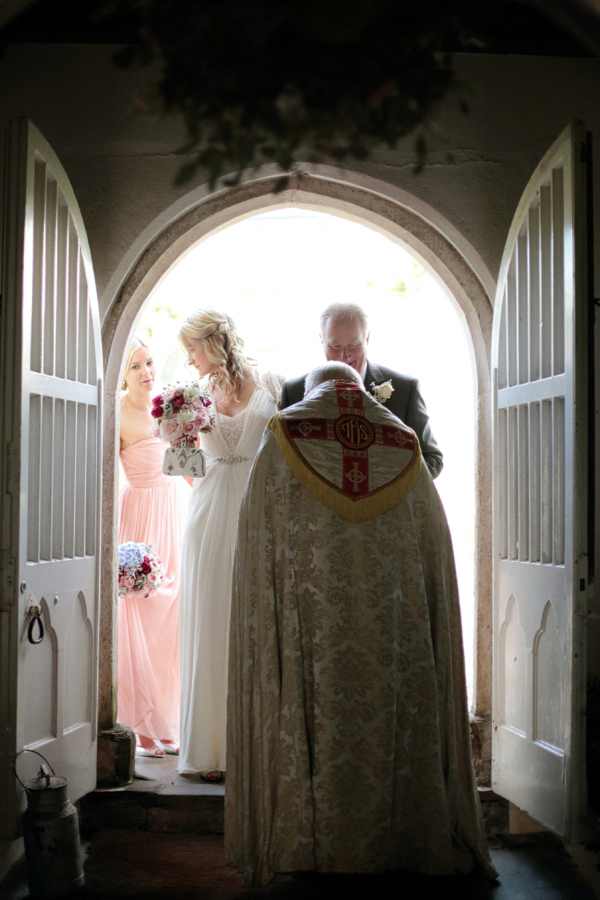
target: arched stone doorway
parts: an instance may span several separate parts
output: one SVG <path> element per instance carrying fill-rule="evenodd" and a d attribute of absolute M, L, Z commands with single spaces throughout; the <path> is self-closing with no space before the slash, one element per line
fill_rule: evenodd
<path fill-rule="evenodd" d="M 202 239 L 245 217 L 284 206 L 308 207 L 349 218 L 381 232 L 410 251 L 439 284 L 458 313 L 466 333 L 471 353 L 477 402 L 475 429 L 477 446 L 475 480 L 476 510 L 475 537 L 475 594 L 476 600 L 474 714 L 487 716 L 491 708 L 491 520 L 491 471 L 490 356 L 493 280 L 473 247 L 445 220 L 420 200 L 381 181 L 322 167 L 306 167 L 306 171 L 294 177 L 288 190 L 274 195 L 275 175 L 252 177 L 235 188 L 208 195 L 201 188 L 163 213 L 140 237 L 113 278 L 105 294 L 107 312 L 102 326 L 105 367 L 102 572 L 99 691 L 99 728 L 110 728 L 115 724 L 116 700 L 116 504 L 118 473 L 117 401 L 125 351 L 149 293 L 182 255 Z"/>

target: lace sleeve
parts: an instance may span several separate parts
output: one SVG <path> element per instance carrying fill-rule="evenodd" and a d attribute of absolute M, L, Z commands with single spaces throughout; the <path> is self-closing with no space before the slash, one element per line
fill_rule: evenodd
<path fill-rule="evenodd" d="M 279 404 L 281 393 L 281 391 L 285 378 L 278 373 L 270 372 L 257 372 L 255 376 L 256 384 L 270 394 L 275 403 Z"/>

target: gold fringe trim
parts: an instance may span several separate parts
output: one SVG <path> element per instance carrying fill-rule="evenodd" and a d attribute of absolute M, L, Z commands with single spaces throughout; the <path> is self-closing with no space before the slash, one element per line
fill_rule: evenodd
<path fill-rule="evenodd" d="M 315 471 L 301 455 L 288 436 L 283 425 L 283 417 L 278 412 L 269 421 L 266 427 L 274 434 L 286 462 L 298 480 L 314 499 L 342 517 L 346 521 L 353 524 L 358 524 L 389 510 L 403 500 L 416 484 L 421 472 L 421 452 L 417 441 L 417 451 L 406 469 L 389 483 L 364 497 L 353 500 Z"/>

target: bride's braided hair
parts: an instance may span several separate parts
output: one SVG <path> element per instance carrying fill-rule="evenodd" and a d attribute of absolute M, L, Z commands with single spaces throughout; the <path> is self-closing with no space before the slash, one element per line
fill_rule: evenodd
<path fill-rule="evenodd" d="M 217 370 L 208 376 L 212 388 L 218 386 L 226 396 L 236 397 L 244 384 L 244 375 L 252 362 L 243 352 L 243 340 L 236 332 L 233 320 L 227 315 L 210 308 L 198 309 L 185 320 L 179 331 L 179 338 L 186 352 L 185 341 L 199 340 L 203 342 L 207 358 L 218 366 Z"/>

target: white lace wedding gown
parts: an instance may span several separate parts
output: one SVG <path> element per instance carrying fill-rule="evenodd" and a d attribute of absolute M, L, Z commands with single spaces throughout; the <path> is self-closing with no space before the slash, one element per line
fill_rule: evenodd
<path fill-rule="evenodd" d="M 179 773 L 189 774 L 210 770 L 225 770 L 226 748 L 226 715 L 228 652 L 232 572 L 240 504 L 252 463 L 261 441 L 265 425 L 277 409 L 282 380 L 272 374 L 256 375 L 257 386 L 245 410 L 232 418 L 217 413 L 214 431 L 201 435 L 201 446 L 206 456 L 206 476 L 195 480 L 183 542 L 179 603 L 181 683 L 181 708 Z"/>

